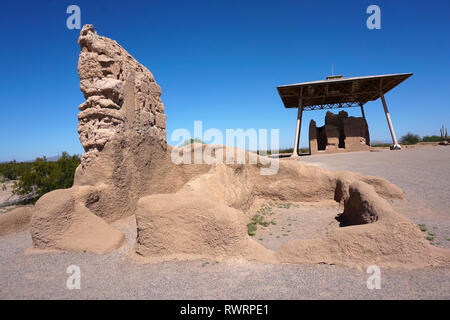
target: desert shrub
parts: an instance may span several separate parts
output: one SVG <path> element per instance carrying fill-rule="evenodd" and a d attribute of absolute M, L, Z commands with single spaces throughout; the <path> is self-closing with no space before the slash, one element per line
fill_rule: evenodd
<path fill-rule="evenodd" d="M 67 152 L 63 152 L 61 158 L 54 162 L 48 161 L 45 156 L 41 158 L 37 158 L 31 165 L 29 169 L 22 172 L 14 186 L 13 193 L 19 195 L 29 195 L 33 197 L 35 201 L 45 194 L 53 190 L 68 188 L 73 185 L 75 171 L 80 162 L 80 157 L 77 155 L 70 156 Z"/>
<path fill-rule="evenodd" d="M 277 154 L 282 154 L 293 153 L 293 148 L 282 148 L 275 152 L 271 150 L 264 151 L 264 152 L 259 150 L 255 152 L 259 155 L 260 154 L 266 155 Z M 301 153 L 309 153 L 309 148 L 300 148 L 299 151 Z"/>
<path fill-rule="evenodd" d="M 435 234 L 431 232 L 428 232 L 428 234 L 425 238 L 429 241 L 433 241 L 435 238 Z"/>
<path fill-rule="evenodd" d="M 252 223 L 248 223 L 247 226 L 248 235 L 250 236 L 254 236 L 257 229 L 257 228 L 256 224 Z"/>
<path fill-rule="evenodd" d="M 262 205 L 260 209 L 252 216 L 250 223 L 247 224 L 247 227 L 248 235 L 252 236 L 255 235 L 256 230 L 258 225 L 265 227 L 269 226 L 271 224 L 276 224 L 274 220 L 269 221 L 267 218 L 275 213 L 274 212 L 270 204 L 266 205 Z"/>
<path fill-rule="evenodd" d="M 182 144 L 181 143 L 179 147 L 183 147 L 194 143 L 203 143 L 203 141 L 201 139 L 197 138 L 193 139 L 193 138 L 185 140 Z"/>
<path fill-rule="evenodd" d="M 424 224 L 420 224 L 418 225 L 420 229 L 422 232 L 426 232 L 428 230 L 426 225 Z"/>
<path fill-rule="evenodd" d="M 420 136 L 416 134 L 411 133 L 407 133 L 407 134 L 401 137 L 400 141 L 401 143 L 406 145 L 417 144 L 420 140 Z"/>
<path fill-rule="evenodd" d="M 31 162 L 17 162 L 14 160 L 6 163 L 0 163 L 0 178 L 3 180 L 15 180 L 24 172 L 31 169 Z"/>
<path fill-rule="evenodd" d="M 387 143 L 374 143 L 376 144 L 372 144 L 371 147 L 389 147 L 393 144 Z"/>
<path fill-rule="evenodd" d="M 423 142 L 438 142 L 442 141 L 442 138 L 441 137 L 436 135 L 431 135 L 433 136 L 424 136 L 422 139 Z"/>
<path fill-rule="evenodd" d="M 281 154 L 288 153 L 293 153 L 293 148 L 283 148 L 279 150 L 280 155 Z"/>

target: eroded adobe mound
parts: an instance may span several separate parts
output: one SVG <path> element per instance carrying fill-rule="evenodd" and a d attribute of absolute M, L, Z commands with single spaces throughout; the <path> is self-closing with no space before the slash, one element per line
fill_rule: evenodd
<path fill-rule="evenodd" d="M 272 252 L 248 237 L 246 230 L 247 218 L 241 211 L 205 198 L 197 193 L 186 192 L 185 191 L 169 194 L 157 194 L 141 198 L 138 203 L 136 214 L 138 229 L 137 243 L 135 249 L 137 254 L 147 257 L 155 258 L 159 260 L 208 258 L 213 259 L 236 257 L 271 261 Z"/>
<path fill-rule="evenodd" d="M 450 255 L 448 251 L 431 246 L 424 238 L 417 226 L 407 219 L 394 211 L 390 203 L 376 193 L 373 187 L 361 181 L 356 181 L 349 186 L 349 196 L 345 201 L 344 212 L 340 218 L 349 226 L 332 231 L 325 238 L 292 241 L 282 246 L 276 253 L 278 260 L 291 263 L 316 263 L 339 264 L 351 266 L 364 266 L 375 264 L 380 266 L 414 268 L 450 263 Z"/>
<path fill-rule="evenodd" d="M 288 263 L 321 263 L 357 266 L 375 264 L 382 266 L 412 268 L 449 263 L 450 259 L 448 251 L 435 248 L 429 245 L 416 225 L 395 212 L 387 199 L 403 199 L 403 192 L 383 178 L 361 176 L 357 173 L 329 171 L 316 167 L 305 166 L 295 161 L 280 161 L 278 174 L 265 176 L 260 174 L 261 165 L 240 165 L 214 164 L 209 171 L 190 180 L 178 192 L 161 195 L 153 195 L 141 198 L 136 215 L 138 230 L 136 252 L 140 255 L 155 259 L 187 259 L 203 257 L 228 258 L 239 256 L 254 260 Z M 289 201 L 309 201 L 314 202 L 333 199 L 344 203 L 344 211 L 339 218 L 346 227 L 330 232 L 325 238 L 291 241 L 275 251 L 268 251 L 247 235 L 244 226 L 249 218 L 236 212 L 246 212 L 257 199 Z M 221 240 L 227 234 L 238 241 L 212 241 L 210 237 L 218 236 Z M 227 215 L 230 220 L 225 224 L 217 215 Z M 190 152 L 202 145 L 192 145 Z"/>
<path fill-rule="evenodd" d="M 74 186 L 70 189 L 54 191 L 42 197 L 36 205 L 33 215 L 31 232 L 34 248 L 104 252 L 117 249 L 124 241 L 123 234 L 111 227 L 110 222 L 132 215 L 136 215 L 137 239 L 134 251 L 139 255 L 151 260 L 213 258 L 240 258 L 271 262 L 304 263 L 330 263 L 350 265 L 373 264 L 415 267 L 449 262 L 448 251 L 435 250 L 423 240 L 416 226 L 396 213 L 385 199 L 403 199 L 403 192 L 383 178 L 364 176 L 349 172 L 330 171 L 304 165 L 296 161 L 271 159 L 237 149 L 196 144 L 180 149 L 168 148 L 166 140 L 164 108 L 160 98 L 161 92 L 151 73 L 114 41 L 98 35 L 91 25 L 82 28 L 79 40 L 81 50 L 78 68 L 81 88 L 87 101 L 80 106 L 79 123 L 80 140 L 85 150 L 81 164 L 76 173 Z M 344 212 L 340 218 L 351 226 L 339 229 L 325 238 L 294 241 L 286 244 L 276 251 L 270 251 L 254 241 L 246 234 L 247 214 L 254 203 L 260 199 L 288 201 L 317 201 L 334 199 L 344 204 Z M 202 155 L 201 164 L 185 164 L 174 161 L 173 154 L 192 157 L 198 150 Z M 245 161 L 228 161 L 227 155 L 242 153 Z M 276 174 L 262 174 L 263 170 L 276 167 Z"/>
<path fill-rule="evenodd" d="M 125 239 L 123 234 L 119 231 L 113 228 L 101 218 L 96 216 L 82 204 L 77 193 L 79 189 L 73 188 L 66 190 L 58 190 L 45 194 L 36 204 L 32 218 L 32 224 L 31 233 L 34 247 L 38 249 L 53 249 L 66 250 L 89 251 L 97 253 L 103 253 L 117 249 L 124 243 Z"/>
<path fill-rule="evenodd" d="M 2 236 L 19 232 L 27 230 L 29 228 L 32 214 L 32 207 L 19 207 L 8 212 L 0 215 L 0 236 Z"/>

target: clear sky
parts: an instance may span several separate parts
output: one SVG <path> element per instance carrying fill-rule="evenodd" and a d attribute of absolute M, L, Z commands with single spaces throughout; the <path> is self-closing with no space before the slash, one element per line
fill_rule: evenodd
<path fill-rule="evenodd" d="M 398 137 L 409 131 L 422 135 L 438 135 L 441 124 L 450 127 L 450 85 L 450 4 L 449 0 L 409 1 L 320 1 L 265 1 L 235 0 L 147 1 L 17 1 L 2 1 L 0 16 L 1 49 L 0 54 L 1 71 L 0 146 L 0 161 L 33 159 L 41 155 L 53 156 L 65 151 L 82 154 L 77 132 L 77 108 L 84 100 L 79 88 L 77 65 L 79 49 L 77 42 L 79 31 L 66 29 L 67 5 L 76 4 L 81 7 L 81 24 L 93 23 L 99 34 L 113 38 L 152 72 L 163 91 L 162 99 L 166 106 L 168 138 L 177 127 L 193 130 L 193 120 L 203 120 L 203 129 L 267 128 L 280 129 L 280 147 L 291 147 L 294 141 L 296 109 L 285 110 L 275 89 L 279 85 L 324 79 L 330 72 L 330 63 L 334 64 L 334 74 L 353 76 L 413 72 L 413 76 L 387 94 L 386 98 Z M 385 141 L 391 138 L 380 101 L 367 104 L 365 109 L 372 141 Z M 381 30 L 368 30 L 366 9 L 371 3 L 381 7 Z M 307 130 L 310 118 L 322 125 L 325 112 L 305 112 L 300 146 L 307 146 Z M 350 115 L 361 115 L 358 108 L 347 109 Z"/>

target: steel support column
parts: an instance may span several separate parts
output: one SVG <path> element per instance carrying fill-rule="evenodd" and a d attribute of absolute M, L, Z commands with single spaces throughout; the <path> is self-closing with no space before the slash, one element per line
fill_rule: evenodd
<path fill-rule="evenodd" d="M 401 147 L 398 143 L 394 129 L 389 112 L 387 106 L 383 93 L 380 94 L 380 95 L 386 117 L 390 131 L 393 142 L 393 146 L 391 146 L 391 149 L 395 150 L 399 150 L 402 148 Z"/>
<path fill-rule="evenodd" d="M 364 109 L 364 106 L 361 102 L 360 107 L 363 119 L 366 120 Z"/>
<path fill-rule="evenodd" d="M 297 119 L 296 128 L 294 146 L 292 156 L 292 157 L 296 157 L 300 154 L 298 154 L 298 150 L 300 139 L 301 128 L 302 116 L 303 109 L 302 102 L 302 98 L 299 98 L 299 101 Z"/>

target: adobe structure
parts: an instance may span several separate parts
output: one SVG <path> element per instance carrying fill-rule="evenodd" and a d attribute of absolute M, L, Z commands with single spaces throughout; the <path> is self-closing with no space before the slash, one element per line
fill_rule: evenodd
<path fill-rule="evenodd" d="M 314 133 L 314 123 L 310 123 L 310 153 L 312 154 L 320 150 L 325 152 L 352 151 L 366 150 L 370 146 L 368 133 L 363 132 L 367 126 L 364 110 L 364 104 L 381 98 L 383 107 L 392 139 L 391 150 L 398 150 L 402 148 L 398 143 L 384 95 L 399 84 L 414 74 L 410 73 L 344 78 L 340 75 L 328 77 L 324 80 L 279 86 L 277 89 L 285 108 L 298 108 L 294 146 L 293 157 L 298 157 L 298 153 L 301 129 L 301 124 L 303 111 L 323 110 L 339 108 L 360 107 L 362 115 L 362 120 L 348 118 L 342 122 L 350 121 L 347 125 L 348 136 L 344 131 L 343 124 L 339 126 L 339 133 L 325 122 L 325 128 L 318 128 Z M 318 148 L 314 147 L 317 140 Z M 345 148 L 341 147 L 345 141 Z M 362 138 L 367 139 L 364 143 Z"/>
<path fill-rule="evenodd" d="M 315 120 L 310 120 L 309 131 L 309 143 L 310 153 L 313 154 L 322 152 L 329 153 L 359 151 L 370 150 L 370 137 L 367 123 L 364 117 L 349 117 L 346 111 L 340 111 L 337 115 L 331 112 L 327 112 L 325 119 L 325 125 L 317 128 Z"/>
<path fill-rule="evenodd" d="M 209 259 L 216 261 L 225 259 L 255 261 L 267 263 L 295 263 L 334 264 L 359 267 L 375 264 L 381 267 L 417 268 L 450 264 L 450 250 L 434 247 L 426 240 L 417 225 L 396 212 L 389 201 L 404 198 L 402 190 L 383 178 L 366 176 L 354 172 L 332 171 L 294 161 L 273 159 L 242 150 L 245 157 L 244 163 L 223 161 L 230 155 L 234 156 L 241 151 L 231 147 L 196 143 L 179 148 L 167 145 L 165 108 L 161 98 L 161 89 L 150 71 L 136 60 L 114 40 L 98 35 L 92 25 L 84 25 L 79 37 L 80 53 L 78 64 L 80 87 L 86 101 L 79 106 L 79 138 L 85 150 L 81 164 L 75 172 L 74 185 L 70 188 L 51 191 L 40 198 L 30 212 L 22 210 L 0 216 L 0 236 L 23 227 L 30 229 L 32 244 L 29 253 L 50 253 L 56 251 L 76 251 L 102 254 L 124 248 L 125 243 L 130 242 L 129 257 L 144 262 Z M 343 225 L 318 238 L 290 240 L 275 250 L 269 249 L 248 234 L 247 226 L 258 203 L 272 201 L 307 203 L 330 201 L 335 201 L 343 206 L 343 212 L 336 211 L 336 218 Z M 136 239 L 127 239 L 113 222 L 130 217 L 133 222 L 130 226 L 136 230 Z M 195 155 L 199 152 L 204 156 L 201 163 L 174 163 L 172 154 Z M 274 162 L 280 165 L 276 174 L 263 175 L 260 170 Z"/>

